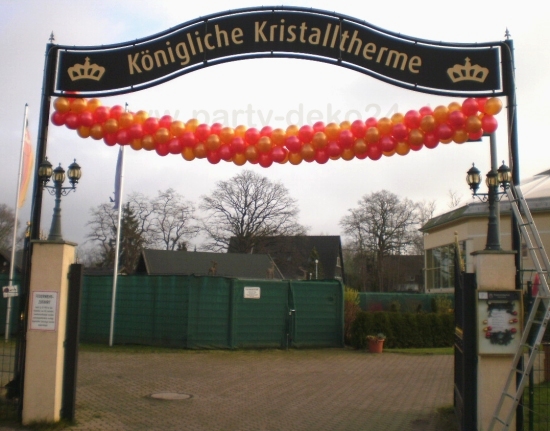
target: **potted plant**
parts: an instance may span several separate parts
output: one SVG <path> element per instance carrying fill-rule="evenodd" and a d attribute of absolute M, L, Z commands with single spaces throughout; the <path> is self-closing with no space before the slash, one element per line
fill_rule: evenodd
<path fill-rule="evenodd" d="M 379 333 L 375 335 L 369 335 L 367 336 L 367 340 L 369 352 L 374 353 L 382 353 L 383 349 L 383 345 L 386 338 L 385 334 L 381 333 Z"/>

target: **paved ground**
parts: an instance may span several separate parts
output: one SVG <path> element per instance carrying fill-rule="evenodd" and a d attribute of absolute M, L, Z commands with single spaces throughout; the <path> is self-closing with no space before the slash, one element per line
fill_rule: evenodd
<path fill-rule="evenodd" d="M 415 356 L 389 353 L 373 354 L 345 349 L 322 349 L 318 350 L 216 351 L 186 351 L 132 354 L 118 351 L 80 351 L 79 361 L 76 418 L 77 423 L 71 430 L 112 430 L 273 431 L 436 431 L 436 408 L 452 405 L 453 356 Z M 150 395 L 162 392 L 189 394 L 191 398 L 183 400 L 157 400 Z"/>

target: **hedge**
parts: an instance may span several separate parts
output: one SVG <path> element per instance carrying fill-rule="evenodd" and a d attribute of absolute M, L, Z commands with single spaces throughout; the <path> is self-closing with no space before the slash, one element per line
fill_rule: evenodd
<path fill-rule="evenodd" d="M 381 312 L 368 312 L 360 311 L 351 327 L 351 346 L 357 349 L 362 349 L 366 347 L 366 336 L 377 334 L 381 332 L 386 335 L 385 347 L 392 348 L 416 348 L 449 347 L 454 344 L 454 315 L 450 313 L 443 314 L 437 313 L 403 313 Z"/>

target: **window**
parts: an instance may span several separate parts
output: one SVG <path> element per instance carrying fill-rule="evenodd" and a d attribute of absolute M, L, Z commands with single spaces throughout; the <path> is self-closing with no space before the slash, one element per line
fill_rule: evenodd
<path fill-rule="evenodd" d="M 430 290 L 437 289 L 454 288 L 454 265 L 455 249 L 454 244 L 449 244 L 447 245 L 427 250 L 426 253 L 426 287 Z M 465 244 L 463 240 L 459 244 L 461 250 L 464 250 Z"/>

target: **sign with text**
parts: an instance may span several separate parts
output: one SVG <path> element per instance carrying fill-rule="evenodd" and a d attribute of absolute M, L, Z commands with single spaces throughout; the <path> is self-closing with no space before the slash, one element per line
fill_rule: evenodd
<path fill-rule="evenodd" d="M 151 37 L 110 46 L 81 47 L 59 46 L 57 81 L 55 91 L 59 94 L 66 91 L 94 95 L 127 93 L 150 87 L 195 70 L 224 62 L 263 57 L 282 57 L 315 60 L 349 68 L 402 87 L 423 92 L 464 96 L 494 96 L 502 93 L 501 42 L 470 44 L 452 44 L 419 40 L 379 29 L 361 20 L 331 12 L 305 8 L 280 6 L 242 9 L 215 14 L 191 21 Z"/>
<path fill-rule="evenodd" d="M 37 291 L 32 293 L 31 315 L 30 330 L 55 331 L 57 328 L 58 295 L 58 292 L 52 291 Z"/>
<path fill-rule="evenodd" d="M 16 285 L 7 285 L 9 286 L 4 286 L 2 289 L 4 299 L 5 298 L 13 297 L 18 296 L 18 286 Z"/>
<path fill-rule="evenodd" d="M 261 291 L 260 287 L 244 287 L 244 298 L 247 299 L 260 299 L 261 295 Z"/>

